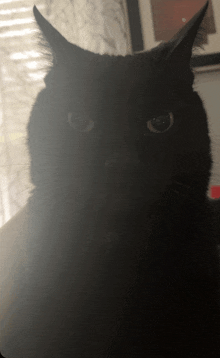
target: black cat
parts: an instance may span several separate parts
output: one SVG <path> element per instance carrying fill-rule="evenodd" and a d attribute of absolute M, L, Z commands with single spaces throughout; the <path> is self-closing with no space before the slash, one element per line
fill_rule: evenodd
<path fill-rule="evenodd" d="M 3 306 L 2 351 L 7 358 L 64 357 L 84 358 L 185 357 L 220 357 L 219 262 L 212 204 L 206 196 L 212 164 L 206 114 L 199 96 L 192 88 L 194 77 L 190 67 L 193 44 L 207 8 L 208 2 L 173 39 L 148 52 L 123 57 L 93 54 L 69 43 L 46 21 L 34 6 L 34 16 L 53 52 L 54 61 L 45 80 L 46 87 L 38 96 L 32 111 L 28 128 L 31 163 L 31 177 L 35 187 L 28 203 L 20 229 L 15 229 L 18 234 L 16 245 L 25 247 L 23 261 L 9 263 L 8 285 L 2 286 L 10 298 Z"/>

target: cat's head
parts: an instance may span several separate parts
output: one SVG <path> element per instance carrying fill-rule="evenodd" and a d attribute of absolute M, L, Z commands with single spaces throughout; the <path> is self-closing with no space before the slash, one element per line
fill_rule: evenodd
<path fill-rule="evenodd" d="M 88 187 L 87 182 L 109 182 L 119 187 L 118 197 L 127 185 L 125 196 L 137 187 L 138 196 L 149 198 L 162 190 L 175 179 L 194 186 L 201 189 L 201 194 L 206 191 L 211 163 L 206 115 L 199 97 L 193 90 L 193 74 L 190 67 L 193 44 L 208 6 L 207 4 L 169 41 L 149 51 L 133 55 L 121 56 L 113 56 L 94 54 L 70 43 L 55 29 L 44 18 L 34 6 L 34 14 L 37 22 L 54 55 L 54 64 L 45 79 L 46 88 L 39 96 L 33 109 L 29 125 L 29 145 L 32 163 L 31 167 L 32 179 L 36 186 L 45 186 L 62 185 L 69 187 L 76 179 Z"/>

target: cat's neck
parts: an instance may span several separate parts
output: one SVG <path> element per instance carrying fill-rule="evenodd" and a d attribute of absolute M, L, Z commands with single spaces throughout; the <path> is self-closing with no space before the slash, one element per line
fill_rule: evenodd
<path fill-rule="evenodd" d="M 170 245 L 175 249 L 184 246 L 193 246 L 196 244 L 203 245 L 211 241 L 215 244 L 215 240 L 212 234 L 211 218 L 212 212 L 210 211 L 208 199 L 205 193 L 201 194 L 193 193 L 192 189 L 186 196 L 186 193 L 180 193 L 175 191 L 175 185 L 174 188 L 170 188 L 167 192 L 163 194 L 161 198 L 155 203 L 151 207 L 149 218 L 149 239 L 156 247 Z"/>

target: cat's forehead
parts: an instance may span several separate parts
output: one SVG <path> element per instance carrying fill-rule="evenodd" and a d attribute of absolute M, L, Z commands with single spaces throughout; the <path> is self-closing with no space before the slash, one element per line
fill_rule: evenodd
<path fill-rule="evenodd" d="M 156 65 L 155 57 L 151 51 L 148 52 L 140 54 L 121 56 L 115 56 L 92 54 L 86 61 L 77 63 L 74 59 L 74 57 L 70 63 L 71 71 L 68 72 L 68 78 L 72 83 L 76 83 L 81 87 L 85 89 L 88 88 L 93 88 L 97 90 L 107 90 L 107 91 L 124 89 L 128 91 L 130 87 L 134 88 L 134 86 L 142 84 L 145 86 L 155 80 L 161 72 L 161 68 Z"/>
<path fill-rule="evenodd" d="M 144 52 L 136 54 L 122 56 L 120 55 L 113 55 L 92 53 L 92 52 L 83 50 L 81 54 L 76 54 L 74 44 L 68 53 L 68 59 L 66 59 L 66 63 L 62 63 L 65 67 L 67 64 L 72 73 L 76 76 L 78 75 L 85 78 L 89 78 L 90 77 L 94 79 L 98 78 L 101 76 L 111 76 L 115 74 L 122 79 L 125 76 L 135 74 L 137 78 L 138 76 L 143 78 L 143 74 L 153 74 L 157 69 L 155 58 L 160 55 L 160 51 L 156 48 L 149 51 Z"/>
<path fill-rule="evenodd" d="M 156 65 L 155 57 L 153 51 L 147 51 L 147 52 L 136 54 L 124 56 L 111 56 L 110 62 L 108 58 L 104 57 L 100 61 L 100 66 L 103 59 L 103 67 L 101 66 L 103 73 L 107 74 L 109 71 L 109 76 L 116 75 L 118 79 L 122 80 L 135 81 L 139 81 L 142 79 L 146 80 L 147 79 L 157 75 L 159 69 Z"/>

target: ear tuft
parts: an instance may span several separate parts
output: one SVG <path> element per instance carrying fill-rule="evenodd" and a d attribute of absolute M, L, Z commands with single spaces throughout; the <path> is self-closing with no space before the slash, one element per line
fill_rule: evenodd
<path fill-rule="evenodd" d="M 175 61 L 176 63 L 180 62 L 183 66 L 184 62 L 188 66 L 192 55 L 193 47 L 201 46 L 201 36 L 204 37 L 204 30 L 200 29 L 201 24 L 208 8 L 209 2 L 207 1 L 203 8 L 195 14 L 191 20 L 167 43 L 170 45 L 170 49 L 168 55 L 166 59 L 170 61 Z"/>
<path fill-rule="evenodd" d="M 204 44 L 207 37 L 207 31 L 205 27 L 204 27 L 202 23 L 200 26 L 197 34 L 193 44 L 192 52 L 196 54 L 196 50 L 199 49 L 204 49 Z"/>
<path fill-rule="evenodd" d="M 72 62 L 74 58 L 77 63 L 82 63 L 92 56 L 93 54 L 90 52 L 70 43 L 43 17 L 39 11 L 35 5 L 33 9 L 34 16 L 43 36 L 40 42 L 44 49 L 46 49 L 47 54 L 49 46 L 52 50 L 53 56 L 57 63 L 66 63 L 70 58 Z"/>
<path fill-rule="evenodd" d="M 40 42 L 42 44 L 44 48 L 46 48 L 50 47 L 57 60 L 58 60 L 59 57 L 63 57 L 67 51 L 67 50 L 70 45 L 68 41 L 46 20 L 41 14 L 35 5 L 33 8 L 33 12 L 37 23 L 40 29 L 44 40 Z"/>

